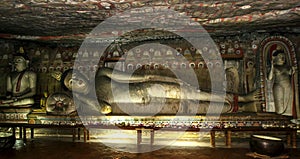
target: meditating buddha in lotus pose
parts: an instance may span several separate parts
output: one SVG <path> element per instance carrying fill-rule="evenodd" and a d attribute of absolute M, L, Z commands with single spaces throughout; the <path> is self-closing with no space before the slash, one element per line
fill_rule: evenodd
<path fill-rule="evenodd" d="M 28 107 L 33 105 L 34 104 L 34 100 L 33 98 L 35 94 L 36 96 L 36 84 L 37 78 L 36 73 L 35 73 L 31 71 L 27 70 L 29 64 L 29 60 L 28 57 L 22 54 L 18 54 L 14 56 L 13 61 L 13 68 L 14 70 L 8 75 L 7 80 L 7 92 L 6 99 L 0 100 L 0 106 L 11 106 Z"/>

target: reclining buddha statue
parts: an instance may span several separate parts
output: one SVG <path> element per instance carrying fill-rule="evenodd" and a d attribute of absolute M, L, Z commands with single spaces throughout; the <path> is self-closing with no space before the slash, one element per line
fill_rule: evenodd
<path fill-rule="evenodd" d="M 113 69 L 104 67 L 99 69 L 95 77 L 95 81 L 89 81 L 88 78 L 78 71 L 76 70 L 68 70 L 63 73 L 55 72 L 51 75 L 56 79 L 61 81 L 62 85 L 69 90 L 73 92 L 73 96 L 86 103 L 82 105 L 96 106 L 100 106 L 93 109 L 105 114 L 111 113 L 113 111 L 112 106 L 114 103 L 131 104 L 137 104 L 146 105 L 154 100 L 154 98 L 160 98 L 182 100 L 188 100 L 224 102 L 225 101 L 233 102 L 234 100 L 238 100 L 238 102 L 251 102 L 259 100 L 260 94 L 259 92 L 255 91 L 246 95 L 240 95 L 226 94 L 225 97 L 216 93 L 202 91 L 182 82 L 176 78 L 157 75 L 132 75 L 122 71 L 114 70 Z M 91 86 L 96 88 L 95 90 L 97 101 L 90 98 Z M 95 82 L 95 84 L 91 84 L 90 82 Z"/>

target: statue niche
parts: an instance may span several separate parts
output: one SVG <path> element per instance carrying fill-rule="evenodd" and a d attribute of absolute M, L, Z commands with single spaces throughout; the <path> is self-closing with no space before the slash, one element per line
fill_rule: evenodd
<path fill-rule="evenodd" d="M 282 115 L 293 116 L 294 118 L 299 117 L 299 111 L 298 98 L 298 90 L 296 86 L 297 78 L 297 65 L 295 56 L 295 52 L 294 48 L 292 44 L 287 38 L 279 36 L 273 36 L 263 40 L 261 46 L 261 61 L 260 67 L 262 68 L 261 81 L 261 91 L 264 92 L 263 97 L 262 108 L 267 112 L 275 112 Z"/>

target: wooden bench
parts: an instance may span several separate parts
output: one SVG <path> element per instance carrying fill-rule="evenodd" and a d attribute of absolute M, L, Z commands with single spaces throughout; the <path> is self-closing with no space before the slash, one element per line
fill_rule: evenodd
<path fill-rule="evenodd" d="M 15 134 L 15 129 L 19 127 L 20 129 L 20 138 L 24 138 L 26 141 L 26 129 L 30 129 L 32 139 L 34 136 L 34 129 L 71 129 L 74 142 L 76 139 L 76 130 L 77 132 L 77 139 L 80 140 L 80 136 L 82 129 L 84 134 L 83 138 L 85 143 L 90 137 L 89 129 L 119 129 L 136 131 L 137 135 L 137 144 L 141 144 L 142 140 L 142 131 L 150 131 L 150 145 L 154 144 L 155 131 L 161 130 L 164 131 L 179 131 L 202 132 L 210 132 L 210 143 L 212 147 L 216 147 L 215 136 L 215 132 L 224 132 L 225 136 L 225 145 L 229 147 L 232 145 L 231 141 L 232 133 L 237 132 L 265 133 L 272 134 L 280 133 L 287 135 L 287 145 L 296 148 L 296 140 L 297 128 L 289 126 L 291 118 L 273 113 L 236 113 L 216 115 L 176 116 L 176 121 L 172 115 L 146 117 L 142 116 L 124 116 L 120 115 L 108 116 L 102 116 L 96 117 L 92 116 L 88 116 L 84 118 L 77 116 L 57 116 L 35 113 L 29 114 L 27 123 L 0 122 L 0 127 L 12 127 Z"/>
<path fill-rule="evenodd" d="M 0 127 L 12 127 L 14 136 L 16 133 L 16 128 L 20 129 L 19 133 L 19 137 L 26 141 L 27 137 L 27 128 L 29 128 L 31 133 L 31 138 L 34 138 L 34 129 L 72 129 L 72 141 L 76 141 L 76 129 L 77 131 L 77 139 L 80 140 L 80 133 L 82 128 L 84 133 L 83 139 L 85 143 L 90 137 L 89 129 L 114 129 L 131 130 L 137 132 L 137 144 L 141 144 L 142 140 L 142 131 L 150 131 L 150 144 L 153 145 L 155 141 L 155 131 L 161 130 L 164 131 L 177 131 L 198 132 L 210 132 L 210 143 L 212 147 L 216 147 L 215 138 L 215 133 L 219 131 L 224 132 L 225 136 L 225 146 L 231 147 L 232 142 L 231 141 L 232 133 L 237 132 L 265 133 L 270 134 L 270 133 L 275 134 L 281 133 L 287 135 L 287 145 L 293 148 L 297 148 L 297 130 L 299 129 L 284 127 L 283 128 L 277 127 L 271 127 L 267 128 L 259 127 L 247 127 L 225 128 L 213 128 L 209 129 L 193 128 L 161 128 L 157 127 L 139 126 L 89 126 L 85 127 L 84 125 L 59 125 L 39 124 L 17 123 L 0 123 Z"/>
<path fill-rule="evenodd" d="M 76 129 L 78 132 L 78 140 L 80 140 L 80 129 L 83 128 L 83 125 L 56 125 L 38 124 L 18 123 L 0 123 L 0 127 L 10 127 L 12 128 L 12 132 L 15 137 L 16 135 L 16 128 L 19 128 L 19 138 L 26 142 L 27 138 L 27 128 L 29 128 L 31 133 L 31 138 L 34 138 L 34 129 L 72 129 L 72 138 L 74 142 L 76 139 Z M 85 139 L 88 137 L 84 137 Z"/>

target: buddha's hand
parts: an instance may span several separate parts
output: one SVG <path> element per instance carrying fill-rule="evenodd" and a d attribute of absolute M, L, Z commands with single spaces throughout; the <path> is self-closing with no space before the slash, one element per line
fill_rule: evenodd
<path fill-rule="evenodd" d="M 13 97 L 11 98 L 14 102 L 18 101 L 19 98 L 17 97 Z"/>
<path fill-rule="evenodd" d="M 0 104 L 7 104 L 15 102 L 17 100 L 12 99 L 8 99 L 6 100 L 2 100 L 1 99 Z"/>
<path fill-rule="evenodd" d="M 293 66 L 291 69 L 291 75 L 294 75 L 297 69 L 297 67 Z"/>

